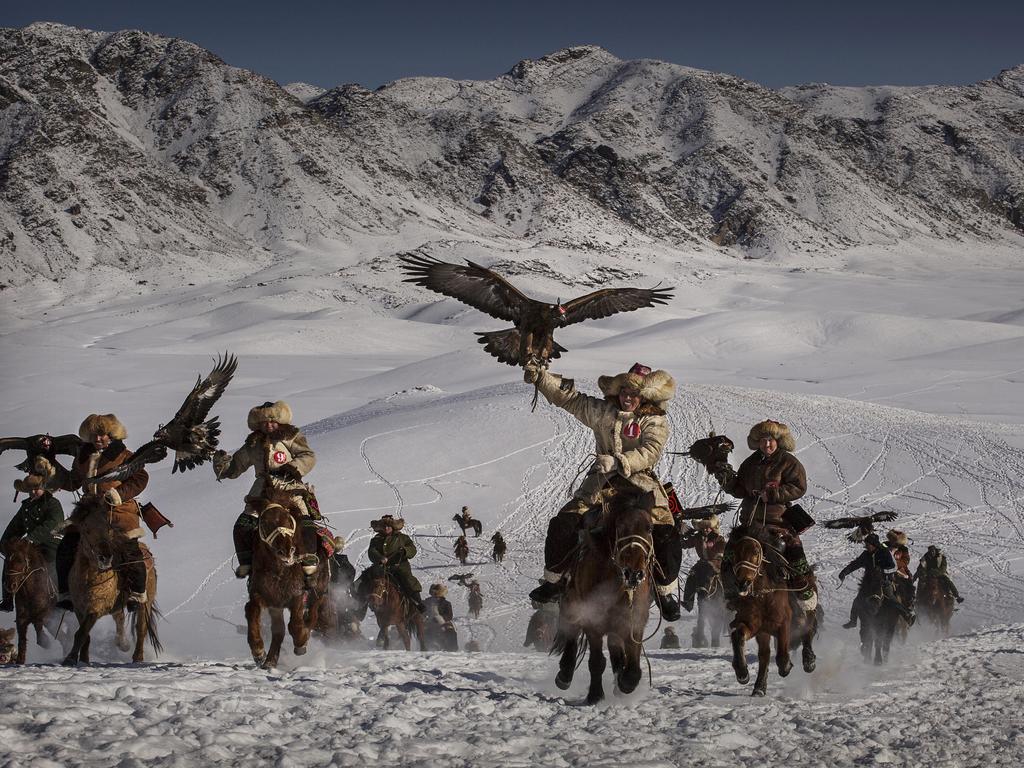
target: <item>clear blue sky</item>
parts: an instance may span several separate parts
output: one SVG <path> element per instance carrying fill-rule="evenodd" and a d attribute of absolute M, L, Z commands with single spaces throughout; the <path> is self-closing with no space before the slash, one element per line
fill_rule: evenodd
<path fill-rule="evenodd" d="M 371 88 L 403 76 L 434 75 L 465 79 L 490 79 L 510 69 L 519 59 L 534 58 L 573 44 L 596 43 L 623 59 L 654 58 L 694 67 L 731 73 L 771 86 L 816 82 L 850 85 L 877 84 L 962 84 L 992 77 L 1002 69 L 1024 63 L 1024 1 L 972 0 L 961 2 L 906 0 L 787 0 L 670 2 L 588 0 L 497 2 L 487 0 L 345 1 L 187 0 L 1 0 L 0 26 L 19 27 L 35 21 L 53 21 L 104 31 L 135 28 L 189 40 L 211 50 L 232 65 L 249 68 L 283 83 L 302 81 L 325 87 L 354 82 Z"/>

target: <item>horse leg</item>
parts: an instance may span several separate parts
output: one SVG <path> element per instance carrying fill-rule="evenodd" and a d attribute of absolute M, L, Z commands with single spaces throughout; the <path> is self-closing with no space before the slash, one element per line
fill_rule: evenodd
<path fill-rule="evenodd" d="M 293 651 L 295 655 L 302 655 L 306 653 L 310 630 L 305 621 L 303 599 L 301 595 L 293 600 L 289 608 L 290 612 L 288 626 L 288 631 L 293 641 Z M 280 616 L 283 623 L 283 609 Z"/>
<path fill-rule="evenodd" d="M 786 677 L 791 672 L 793 665 L 790 656 L 790 643 L 791 627 L 789 622 L 782 622 L 776 637 L 776 660 L 778 671 L 781 677 Z"/>
<path fill-rule="evenodd" d="M 139 664 L 144 661 L 144 644 L 147 636 L 148 624 L 150 617 L 150 603 L 139 605 L 135 612 L 135 619 L 134 623 L 135 635 L 135 645 L 132 659 L 134 663 Z"/>
<path fill-rule="evenodd" d="M 570 687 L 574 674 L 578 649 L 579 637 L 575 635 L 566 641 L 562 654 L 559 661 L 559 671 L 556 676 L 555 681 L 556 686 L 561 690 L 565 690 Z"/>
<path fill-rule="evenodd" d="M 587 638 L 589 649 L 588 667 L 590 674 L 590 683 L 586 700 L 587 705 L 592 705 L 604 699 L 603 682 L 602 678 L 606 667 L 606 661 L 603 650 L 603 636 L 595 632 L 587 632 Z"/>
<path fill-rule="evenodd" d="M 79 627 L 75 634 L 73 643 L 70 651 L 62 662 L 66 666 L 75 666 L 80 660 L 88 664 L 88 645 L 89 633 L 96 622 L 98 618 L 95 614 L 89 614 L 84 617 L 79 617 Z"/>
<path fill-rule="evenodd" d="M 116 645 L 119 650 L 123 652 L 127 652 L 132 648 L 126 634 L 125 613 L 123 609 L 119 609 L 111 613 L 112 618 L 115 623 L 116 639 Z"/>
<path fill-rule="evenodd" d="M 626 663 L 626 656 L 624 647 L 622 642 L 609 636 L 608 639 L 608 650 L 612 671 L 617 680 L 620 673 L 625 669 Z"/>
<path fill-rule="evenodd" d="M 802 646 L 801 650 L 802 662 L 802 667 L 806 674 L 814 671 L 816 666 L 816 655 L 813 649 L 813 641 L 816 635 L 817 627 L 817 619 L 809 617 L 805 619 L 805 624 L 802 637 Z"/>
<path fill-rule="evenodd" d="M 860 648 L 863 660 L 868 663 L 871 659 L 872 641 L 870 625 L 874 617 L 866 616 L 861 616 L 859 635 L 860 633 Z"/>
<path fill-rule="evenodd" d="M 697 620 L 692 634 L 691 645 L 695 648 L 702 648 L 707 647 L 708 643 L 705 633 L 706 617 L 706 610 L 704 602 L 704 598 L 698 598 L 698 611 Z"/>
<path fill-rule="evenodd" d="M 284 609 L 275 607 L 267 607 L 271 618 L 271 629 L 272 633 L 271 644 L 267 654 L 267 658 L 264 663 L 263 667 L 268 669 L 277 667 L 279 659 L 280 650 L 284 640 L 285 632 Z"/>
<path fill-rule="evenodd" d="M 753 696 L 765 696 L 767 689 L 767 682 L 771 656 L 771 635 L 765 631 L 757 632 L 758 658 L 758 671 L 754 686 L 752 693 Z"/>
<path fill-rule="evenodd" d="M 245 606 L 244 613 L 247 624 L 247 639 L 253 659 L 257 667 L 262 667 L 267 658 L 261 633 L 261 615 L 262 607 L 258 598 L 252 596 Z"/>
<path fill-rule="evenodd" d="M 16 664 L 20 665 L 24 665 L 26 661 L 27 645 L 28 622 L 27 617 L 18 616 L 16 620 L 16 624 L 18 636 L 18 646 Z"/>
<path fill-rule="evenodd" d="M 736 624 L 730 634 L 733 654 L 732 665 L 739 683 L 743 685 L 749 682 L 749 672 L 745 657 L 745 644 L 751 635 L 749 628 L 744 623 Z"/>
<path fill-rule="evenodd" d="M 400 621 L 395 625 L 406 651 L 411 651 L 411 636 L 407 625 L 405 621 Z"/>

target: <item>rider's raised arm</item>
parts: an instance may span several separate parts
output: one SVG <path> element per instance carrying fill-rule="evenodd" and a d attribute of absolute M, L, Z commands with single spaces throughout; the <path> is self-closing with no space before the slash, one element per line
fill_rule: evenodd
<path fill-rule="evenodd" d="M 839 576 L 840 579 L 844 579 L 850 574 L 856 570 L 867 567 L 870 563 L 870 554 L 864 550 L 859 556 L 840 571 Z"/>
<path fill-rule="evenodd" d="M 551 373 L 546 370 L 542 370 L 536 384 L 538 389 L 551 404 L 563 409 L 587 426 L 592 428 L 599 423 L 602 414 L 607 408 L 607 401 L 602 398 L 598 398 L 581 393 L 576 390 L 572 380 L 565 379 L 560 375 Z"/>
<path fill-rule="evenodd" d="M 619 464 L 619 471 L 621 475 L 627 478 L 638 472 L 649 469 L 654 469 L 659 461 L 669 436 L 669 427 L 666 417 L 657 415 L 644 416 L 641 421 L 642 428 L 640 445 L 636 449 L 614 454 Z"/>
<path fill-rule="evenodd" d="M 217 473 L 218 479 L 234 479 L 240 476 L 255 464 L 256 451 L 257 449 L 254 441 L 247 440 L 245 444 L 231 455 L 226 467 L 221 471 Z"/>

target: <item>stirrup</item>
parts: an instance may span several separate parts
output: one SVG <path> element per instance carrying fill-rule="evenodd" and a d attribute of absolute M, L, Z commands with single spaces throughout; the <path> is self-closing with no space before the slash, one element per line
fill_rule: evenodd
<path fill-rule="evenodd" d="M 251 569 L 251 564 L 239 564 L 236 568 L 234 572 L 237 578 L 245 578 L 250 575 Z"/>
<path fill-rule="evenodd" d="M 545 581 L 545 583 L 532 590 L 529 594 L 530 599 L 539 603 L 548 603 L 557 600 L 561 595 L 562 591 L 561 582 L 553 582 Z"/>

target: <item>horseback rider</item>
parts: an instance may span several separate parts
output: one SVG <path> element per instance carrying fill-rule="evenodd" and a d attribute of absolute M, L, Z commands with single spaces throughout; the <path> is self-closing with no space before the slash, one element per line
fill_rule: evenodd
<path fill-rule="evenodd" d="M 246 578 L 251 570 L 255 534 L 258 528 L 259 510 L 253 503 L 260 501 L 269 487 L 291 493 L 292 501 L 302 514 L 300 522 L 301 538 L 305 552 L 299 559 L 309 586 L 314 581 L 319 562 L 317 555 L 318 539 L 316 520 L 321 516 L 310 488 L 301 480 L 315 467 L 316 457 L 302 432 L 292 424 L 293 416 L 290 406 L 285 401 L 269 402 L 251 408 L 247 416 L 247 425 L 251 431 L 241 448 L 231 454 L 218 450 L 213 458 L 213 469 L 218 480 L 238 478 L 252 466 L 255 471 L 255 480 L 244 499 L 245 507 L 234 523 L 232 533 L 238 565 L 234 574 L 239 578 Z"/>
<path fill-rule="evenodd" d="M 882 597 L 893 604 L 907 623 L 912 626 L 915 620 L 914 614 L 898 600 L 894 590 L 893 577 L 896 571 L 896 563 L 889 549 L 883 547 L 877 534 L 871 533 L 864 538 L 864 551 L 839 572 L 838 577 L 840 585 L 846 577 L 854 571 L 863 568 L 866 572 L 875 571 L 879 574 Z M 859 592 L 854 601 L 849 621 L 842 626 L 848 629 L 856 627 L 862 603 L 866 596 Z"/>
<path fill-rule="evenodd" d="M 0 552 L 6 552 L 9 543 L 22 538 L 27 539 L 39 549 L 49 567 L 53 567 L 61 535 L 59 531 L 65 521 L 62 505 L 44 486 L 44 477 L 30 473 L 25 479 L 15 480 L 14 487 L 18 493 L 25 491 L 28 495 L 6 527 L 0 539 Z M 7 592 L 8 576 L 7 560 L 3 567 L 1 611 L 8 612 L 14 610 L 13 595 Z"/>
<path fill-rule="evenodd" d="M 680 643 L 679 638 L 672 626 L 667 626 L 664 631 L 662 639 L 660 643 L 660 649 L 664 650 L 669 649 L 680 649 Z"/>
<path fill-rule="evenodd" d="M 727 540 L 719 533 L 719 516 L 713 515 L 709 518 L 695 521 L 693 529 L 682 537 L 682 549 L 693 548 L 699 559 L 690 570 L 685 580 L 682 605 L 689 613 L 693 611 L 695 595 L 708 595 L 714 578 L 721 572 L 721 567 Z"/>
<path fill-rule="evenodd" d="M 937 578 L 944 591 L 955 598 L 957 603 L 961 603 L 965 600 L 959 593 L 947 572 L 948 566 L 945 555 L 937 545 L 930 545 L 926 553 L 920 560 L 913 577 L 915 582 L 931 577 Z"/>
<path fill-rule="evenodd" d="M 783 541 L 783 553 L 794 581 L 793 586 L 804 609 L 811 612 L 817 605 L 817 587 L 813 572 L 807 561 L 800 537 L 785 516 L 788 506 L 806 493 L 807 485 L 805 468 L 792 452 L 795 448 L 795 440 L 787 425 L 771 420 L 765 420 L 754 425 L 748 434 L 747 445 L 754 452 L 735 470 L 725 461 L 708 466 L 725 492 L 741 500 L 739 515 L 741 526 L 764 526 Z M 726 559 L 730 549 L 726 546 Z"/>
<path fill-rule="evenodd" d="M 458 650 L 457 643 L 457 638 L 453 621 L 454 616 L 452 604 L 447 599 L 448 588 L 440 583 L 433 583 L 429 589 L 429 597 L 423 601 L 428 634 L 435 632 L 440 633 L 442 650 L 451 651 Z"/>
<path fill-rule="evenodd" d="M 75 457 L 70 471 L 54 463 L 59 485 L 64 490 L 100 495 L 108 506 L 108 519 L 112 528 L 121 535 L 118 567 L 124 577 L 128 591 L 126 606 L 130 611 L 147 602 L 146 583 L 146 567 L 139 541 L 144 534 L 140 520 L 140 507 L 135 498 L 148 484 L 148 474 L 142 466 L 128 478 L 95 484 L 89 481 L 129 461 L 134 455 L 122 442 L 127 436 L 127 430 L 114 414 L 91 414 L 80 425 L 79 436 L 83 442 Z M 75 524 L 66 526 L 56 553 L 56 566 L 59 595 L 56 606 L 65 609 L 72 609 L 69 587 L 69 578 L 81 536 Z"/>
<path fill-rule="evenodd" d="M 558 598 L 562 590 L 562 578 L 569 566 L 568 557 L 576 546 L 584 515 L 591 508 L 598 507 L 609 494 L 626 493 L 636 495 L 653 492 L 656 505 L 652 511 L 654 553 L 660 570 L 656 578 L 656 595 L 665 621 L 677 621 L 680 614 L 675 595 L 681 558 L 679 535 L 669 508 L 666 493 L 654 472 L 669 437 L 669 425 L 665 409 L 675 393 L 675 380 L 666 372 L 635 363 L 628 372 L 598 378 L 598 386 L 604 397 L 598 398 L 577 392 L 574 383 L 531 362 L 524 365 L 524 381 L 534 384 L 550 403 L 566 411 L 594 432 L 596 458 L 573 496 L 550 521 L 545 542 L 545 583 L 529 593 L 535 602 L 548 602 Z"/>
<path fill-rule="evenodd" d="M 404 520 L 390 515 L 384 515 L 378 520 L 372 520 L 371 527 L 375 533 L 370 542 L 367 552 L 371 565 L 364 570 L 353 586 L 353 595 L 361 602 L 360 619 L 364 616 L 371 589 L 374 580 L 385 574 L 392 578 L 402 594 L 412 602 L 421 613 L 426 609 L 420 595 L 422 588 L 420 583 L 413 575 L 409 561 L 416 555 L 417 549 L 411 538 L 400 531 L 404 526 Z"/>

